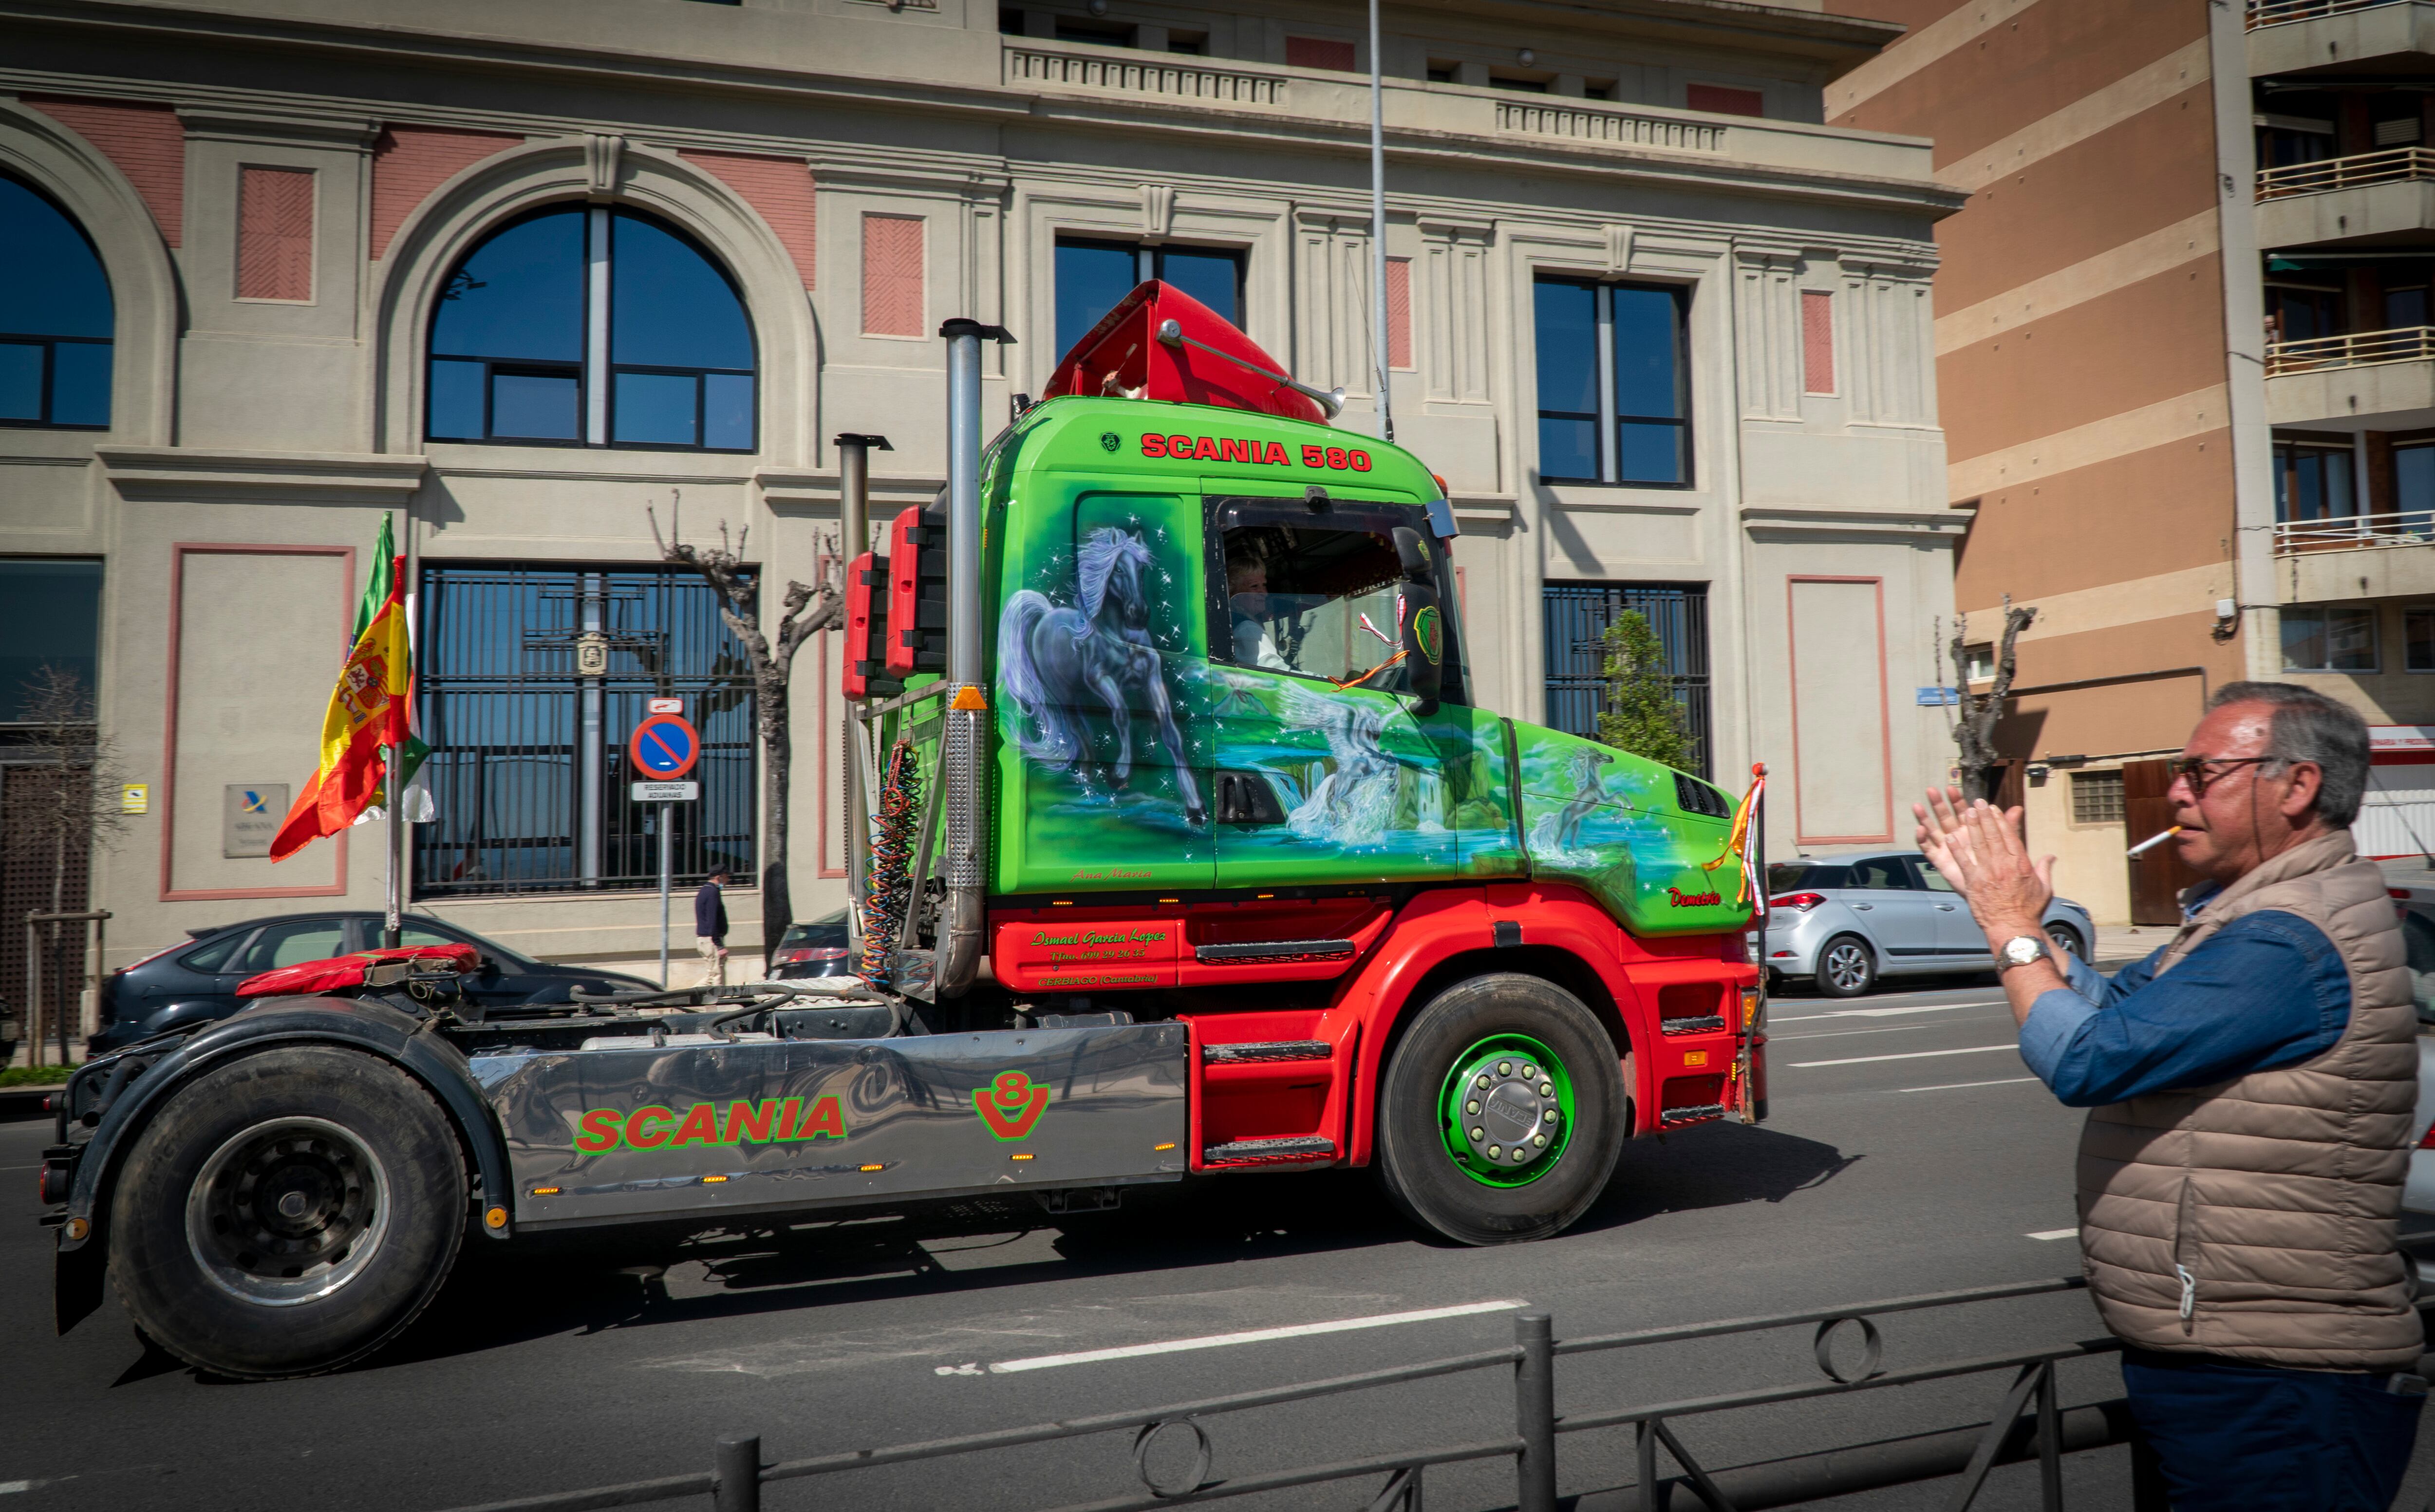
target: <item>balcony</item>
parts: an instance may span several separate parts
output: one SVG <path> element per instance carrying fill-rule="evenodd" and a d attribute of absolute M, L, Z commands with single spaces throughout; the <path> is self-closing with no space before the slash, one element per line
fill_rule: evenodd
<path fill-rule="evenodd" d="M 2435 54 L 2435 5 L 2424 0 L 2251 0 L 2247 14 L 2249 72 L 2253 77 L 2303 73 L 2337 77 L 2344 73 L 2393 72 L 2408 54 Z M 2400 72 L 2424 72 L 2405 64 Z"/>
<path fill-rule="evenodd" d="M 2317 246 L 2358 247 L 2407 240 L 2421 240 L 2435 228 L 2435 149 L 2406 146 L 2262 170 L 2257 174 L 2256 220 L 2260 247 L 2268 249 Z"/>
<path fill-rule="evenodd" d="M 2392 598 L 2418 598 L 2435 594 L 2435 552 L 2424 549 L 2435 541 L 2435 510 L 2276 524 L 2273 528 L 2273 550 L 2280 560 L 2273 574 L 2275 595 L 2281 604 L 2338 603 Z"/>
<path fill-rule="evenodd" d="M 2338 421 L 2345 428 L 2415 428 L 2435 423 L 2435 327 L 2419 326 L 2268 344 L 2265 364 L 2269 422 L 2282 426 Z"/>

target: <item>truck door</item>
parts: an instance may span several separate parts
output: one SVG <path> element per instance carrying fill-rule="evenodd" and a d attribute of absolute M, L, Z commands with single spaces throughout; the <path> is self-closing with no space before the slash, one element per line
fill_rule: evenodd
<path fill-rule="evenodd" d="M 1519 865 L 1503 799 L 1502 723 L 1467 707 L 1456 655 L 1446 657 L 1451 675 L 1438 709 L 1422 715 L 1401 660 L 1402 568 L 1393 530 L 1418 529 L 1437 563 L 1441 604 L 1454 608 L 1451 566 L 1416 505 L 1335 498 L 1213 496 L 1209 501 L 1209 705 L 1217 739 L 1214 808 L 1218 886 L 1351 884 L 1494 874 Z"/>
<path fill-rule="evenodd" d="M 1208 764 L 1211 743 L 1201 685 L 1207 654 L 1196 589 L 1203 549 L 1199 498 L 1119 489 L 1047 474 L 1042 487 L 1064 491 L 1063 499 L 1035 493 L 1008 509 L 996 636 L 996 702 L 999 740 L 999 894 L 1206 889 L 1213 880 Z"/>

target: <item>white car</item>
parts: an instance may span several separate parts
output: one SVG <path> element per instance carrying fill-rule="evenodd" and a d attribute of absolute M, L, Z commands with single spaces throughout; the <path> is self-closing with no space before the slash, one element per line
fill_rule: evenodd
<path fill-rule="evenodd" d="M 1995 963 L 1982 933 L 1960 898 L 1918 850 L 1777 863 L 1768 868 L 1770 904 L 1764 961 L 1773 978 L 1812 978 L 1822 995 L 1852 998 L 1868 993 L 1882 976 L 1994 970 Z M 2088 961 L 2097 933 L 2085 908 L 2059 897 L 2045 911 L 2044 929 L 2055 949 Z"/>

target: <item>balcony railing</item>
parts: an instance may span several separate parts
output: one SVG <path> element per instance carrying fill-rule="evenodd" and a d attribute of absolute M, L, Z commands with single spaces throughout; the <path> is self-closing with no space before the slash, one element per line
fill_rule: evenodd
<path fill-rule="evenodd" d="M 2435 326 L 2415 326 L 2299 340 L 2268 343 L 2264 369 L 2268 377 L 2357 367 L 2435 360 Z"/>
<path fill-rule="evenodd" d="M 2273 527 L 2273 551 L 2285 555 L 2317 551 L 2423 545 L 2435 539 L 2435 511 L 2415 511 L 2277 523 Z"/>
<path fill-rule="evenodd" d="M 2282 24 L 2314 20 L 2370 9 L 2388 4 L 2403 3 L 2403 0 L 2250 0 L 2246 22 L 2249 29 Z"/>
<path fill-rule="evenodd" d="M 2256 198 L 2259 201 L 2299 195 L 2326 192 L 2378 183 L 2435 178 L 2435 150 L 2413 146 L 2264 169 L 2258 173 Z"/>

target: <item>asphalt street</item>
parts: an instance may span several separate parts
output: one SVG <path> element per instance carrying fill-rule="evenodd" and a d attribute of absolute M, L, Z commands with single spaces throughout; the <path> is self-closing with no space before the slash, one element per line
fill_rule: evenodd
<path fill-rule="evenodd" d="M 1409 1230 L 1360 1173 L 1228 1177 L 1172 1190 L 1084 1221 L 1001 1211 L 803 1227 L 771 1237 L 606 1243 L 510 1262 L 476 1255 L 400 1346 L 335 1377 L 265 1385 L 210 1381 L 145 1348 L 113 1300 L 64 1339 L 50 1329 L 47 1231 L 36 1227 L 32 1172 L 46 1125 L 0 1125 L 0 1512 L 74 1507 L 308 1512 L 445 1508 L 549 1490 L 705 1469 L 720 1433 L 759 1433 L 767 1458 L 786 1459 L 1179 1401 L 1508 1344 L 1517 1306 L 1549 1311 L 1559 1339 L 2077 1273 L 2069 1164 L 2081 1115 L 2057 1106 L 2021 1064 L 1998 991 L 1983 979 L 1843 1002 L 1783 995 L 1773 1005 L 1772 1119 L 1765 1125 L 1712 1125 L 1628 1146 L 1609 1192 L 1581 1223 L 1551 1243 L 1489 1249 L 1451 1248 Z M 1496 1370 L 1208 1418 L 1217 1476 L 1504 1435 L 1512 1428 L 1510 1375 Z M 1034 1508 L 1137 1493 L 1130 1433 L 772 1486 L 770 1508 Z M 2010 1381 L 1988 1376 L 1679 1420 L 1685 1448 L 1721 1467 L 1986 1419 Z M 1806 1328 L 1559 1361 L 1558 1411 L 1582 1412 L 1819 1378 Z M 2085 1297 L 2069 1293 L 1889 1317 L 1885 1362 L 1895 1367 L 2100 1335 Z M 1561 1440 L 1561 1487 L 1568 1498 L 1632 1480 L 1626 1431 L 1598 1429 Z M 1480 1465 L 1429 1472 L 1432 1512 L 1510 1505 L 1511 1469 Z M 2072 1508 L 2128 1508 L 2127 1452 L 2113 1449 L 2066 1461 Z M 1375 1479 L 1236 1502 L 1244 1507 L 1364 1507 L 1380 1487 Z M 2119 1395 L 2114 1366 L 2094 1360 L 2064 1367 L 2065 1406 Z M 1929 1484 L 1818 1504 L 1888 1511 L 1943 1505 L 1950 1486 Z M 2031 1470 L 1997 1469 L 1979 1507 L 2034 1506 Z M 2403 1506 L 2426 1504 L 2425 1456 Z"/>

